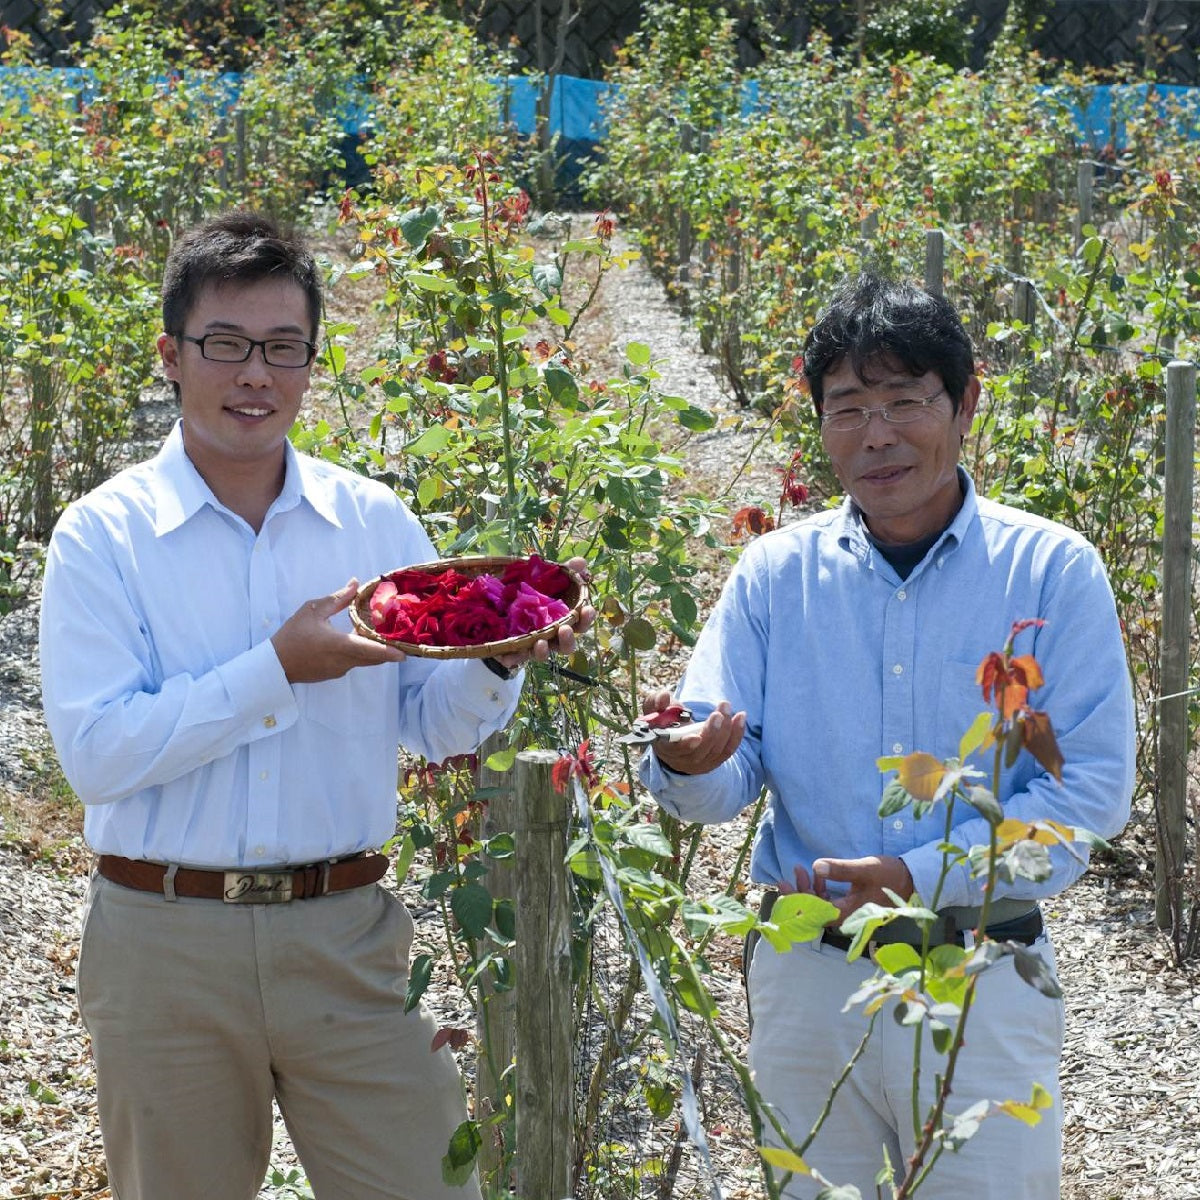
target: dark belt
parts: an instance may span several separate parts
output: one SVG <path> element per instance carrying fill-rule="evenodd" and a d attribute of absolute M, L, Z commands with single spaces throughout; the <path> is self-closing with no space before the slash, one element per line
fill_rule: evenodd
<path fill-rule="evenodd" d="M 389 868 L 389 859 L 383 854 L 364 852 L 344 859 L 272 869 L 240 868 L 229 870 L 205 870 L 108 855 L 99 855 L 96 868 L 101 876 L 123 887 L 160 894 L 171 900 L 180 897 L 219 900 L 229 903 L 265 904 L 307 899 L 371 885 L 383 878 Z"/>
<path fill-rule="evenodd" d="M 1035 905 L 1026 912 L 1005 921 L 991 924 L 986 928 L 986 936 L 997 941 L 1008 941 L 1027 946 L 1032 945 L 1043 933 L 1043 922 L 1040 908 Z M 903 943 L 921 949 L 923 932 L 919 924 L 909 918 L 898 918 L 876 930 L 872 940 L 875 945 Z M 951 915 L 939 912 L 939 918 L 930 931 L 929 940 L 930 947 L 949 944 L 966 947 L 968 934 L 974 935 L 972 930 L 959 927 Z M 849 950 L 854 938 L 826 928 L 821 937 L 822 943 L 843 951 Z M 764 893 L 760 908 L 760 919 L 767 920 L 780 893 L 771 889 Z"/>

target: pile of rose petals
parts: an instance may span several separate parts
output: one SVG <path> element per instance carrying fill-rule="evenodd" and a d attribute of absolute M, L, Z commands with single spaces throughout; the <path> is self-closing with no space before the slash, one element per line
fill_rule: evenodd
<path fill-rule="evenodd" d="M 563 567 L 534 555 L 505 564 L 500 574 L 469 574 L 449 566 L 443 570 L 404 568 L 383 577 L 370 595 L 369 608 L 375 632 L 385 638 L 413 645 L 436 646 L 467 646 L 498 642 L 532 633 L 561 621 L 571 611 L 563 598 L 571 591 L 573 579 Z"/>

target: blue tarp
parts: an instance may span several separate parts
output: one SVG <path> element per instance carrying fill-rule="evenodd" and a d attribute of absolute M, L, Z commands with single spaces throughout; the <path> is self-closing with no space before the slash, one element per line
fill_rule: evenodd
<path fill-rule="evenodd" d="M 1110 143 L 1118 149 L 1124 145 L 1126 117 L 1144 109 L 1151 85 L 1098 85 L 1083 89 L 1051 87 L 1040 89 L 1066 103 L 1073 113 L 1080 143 L 1098 149 Z M 619 91 L 615 84 L 561 75 L 554 82 L 549 116 L 551 132 L 576 153 L 593 153 L 606 135 L 605 101 Z M 75 92 L 84 103 L 96 100 L 96 84 L 89 72 L 79 68 L 0 67 L 0 97 L 27 97 L 48 86 Z M 499 117 L 525 136 L 536 132 L 536 109 L 540 80 L 530 76 L 512 76 L 496 80 L 501 94 Z M 1152 96 L 1162 119 L 1190 138 L 1200 139 L 1200 88 L 1155 84 Z M 348 136 L 360 133 L 370 107 L 365 103 L 348 107 L 342 118 Z M 755 80 L 743 85 L 740 110 L 745 116 L 767 102 Z M 224 105 L 234 104 L 241 81 L 236 74 L 223 74 L 217 80 Z"/>

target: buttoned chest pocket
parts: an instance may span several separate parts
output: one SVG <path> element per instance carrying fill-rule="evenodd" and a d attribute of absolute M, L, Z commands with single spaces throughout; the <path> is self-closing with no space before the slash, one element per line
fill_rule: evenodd
<path fill-rule="evenodd" d="M 980 686 L 976 680 L 978 662 L 967 662 L 944 660 L 941 668 L 935 731 L 937 746 L 916 748 L 927 749 L 941 759 L 958 755 L 961 740 L 978 715 L 990 707 L 984 702 Z"/>

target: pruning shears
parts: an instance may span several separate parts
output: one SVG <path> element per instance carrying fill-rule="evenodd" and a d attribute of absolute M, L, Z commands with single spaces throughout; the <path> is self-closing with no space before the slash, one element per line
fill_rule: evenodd
<path fill-rule="evenodd" d="M 659 712 L 644 714 L 635 720 L 630 731 L 618 737 L 616 742 L 631 745 L 648 745 L 658 741 L 676 741 L 690 733 L 694 727 L 692 712 L 682 705 L 673 704 Z"/>

